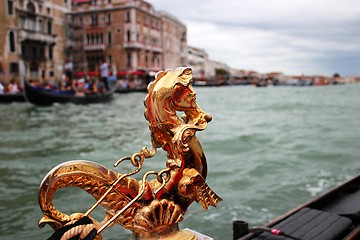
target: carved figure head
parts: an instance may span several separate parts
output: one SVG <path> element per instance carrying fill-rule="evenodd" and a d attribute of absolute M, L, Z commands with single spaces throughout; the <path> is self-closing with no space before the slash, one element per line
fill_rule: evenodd
<path fill-rule="evenodd" d="M 176 127 L 184 124 L 191 125 L 195 128 L 200 125 L 205 124 L 211 120 L 211 116 L 205 112 L 197 105 L 196 98 L 196 92 L 191 85 L 192 81 L 192 72 L 191 68 L 181 67 L 173 71 L 168 70 L 158 72 L 155 77 L 155 80 L 148 85 L 148 94 L 145 99 L 145 117 L 149 122 L 149 126 L 152 131 L 152 137 L 153 143 L 157 147 L 163 146 L 164 142 L 169 141 L 164 134 L 169 133 Z M 183 112 L 184 114 L 180 119 L 178 116 L 178 112 Z M 156 134 L 153 133 L 156 128 L 159 132 Z"/>

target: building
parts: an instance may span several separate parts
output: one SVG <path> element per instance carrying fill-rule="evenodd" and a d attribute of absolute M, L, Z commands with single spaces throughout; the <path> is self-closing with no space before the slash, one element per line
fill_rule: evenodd
<path fill-rule="evenodd" d="M 228 80 L 230 68 L 226 64 L 219 61 L 216 61 L 209 59 L 207 52 L 203 49 L 190 46 L 187 47 L 188 53 L 187 57 L 188 61 L 188 65 L 193 69 L 193 77 L 195 81 L 203 82 L 203 84 L 212 85 L 219 85 L 223 84 Z"/>
<path fill-rule="evenodd" d="M 188 61 L 188 65 L 192 68 L 192 72 L 194 80 L 202 81 L 206 81 L 207 80 L 205 76 L 205 67 L 206 63 L 208 60 L 208 55 L 205 49 L 198 48 L 190 46 L 188 46 L 188 57 L 187 55 Z"/>
<path fill-rule="evenodd" d="M 0 75 L 3 80 L 8 81 L 13 78 L 22 79 L 30 79 L 49 80 L 61 74 L 63 70 L 63 64 L 65 44 L 65 15 L 70 9 L 70 1 L 64 0 L 50 0 L 46 1 L 42 0 L 7 0 L 1 1 L 0 20 L 0 32 L 5 33 L 0 36 Z"/>
<path fill-rule="evenodd" d="M 187 30 L 185 25 L 181 23 L 178 19 L 171 15 L 165 12 L 159 12 L 162 24 L 162 31 L 163 53 L 163 69 L 174 69 L 181 66 L 185 66 L 188 64 L 187 59 Z"/>
<path fill-rule="evenodd" d="M 121 75 L 130 72 L 144 72 L 157 71 L 169 67 L 184 65 L 186 54 L 186 27 L 179 21 L 165 13 L 156 12 L 151 5 L 145 1 L 137 0 L 128 1 L 124 0 L 73 0 L 72 12 L 67 15 L 68 22 L 69 34 L 67 49 L 68 58 L 72 58 L 77 68 L 76 71 L 98 71 L 99 65 L 104 60 L 112 66 L 112 71 Z M 169 45 L 169 47 L 164 46 L 164 42 Z M 175 44 L 176 48 L 172 48 Z"/>
<path fill-rule="evenodd" d="M 173 69 L 180 66 L 188 66 L 187 30 L 185 25 L 176 18 L 168 13 L 155 11 L 152 5 L 142 0 L 8 0 L 0 2 L 0 30 L 1 34 L 0 39 L 0 80 L 9 81 L 13 78 L 30 80 L 51 81 L 59 80 L 64 71 L 64 64 L 66 60 L 72 60 L 75 73 L 98 73 L 101 62 L 105 61 L 111 65 L 110 70 L 119 76 L 131 73 L 142 75 L 164 69 Z M 204 75 L 204 64 L 200 64 L 201 69 L 194 65 L 195 76 Z"/>

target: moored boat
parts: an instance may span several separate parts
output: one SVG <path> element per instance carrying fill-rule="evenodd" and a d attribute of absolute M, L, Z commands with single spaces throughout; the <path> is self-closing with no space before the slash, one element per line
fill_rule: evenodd
<path fill-rule="evenodd" d="M 26 100 L 36 105 L 50 105 L 54 103 L 69 103 L 80 104 L 97 103 L 109 101 L 112 97 L 112 96 L 116 89 L 116 87 L 114 87 L 105 93 L 103 94 L 86 94 L 82 96 L 78 96 L 74 91 L 63 91 L 59 90 L 47 89 L 41 87 L 31 86 L 29 82 L 24 81 L 24 93 Z"/>
<path fill-rule="evenodd" d="M 360 239 L 360 174 L 320 196 L 303 204 L 279 217 L 260 227 L 248 228 L 248 223 L 241 221 L 234 221 L 233 226 L 234 233 L 232 239 L 249 240 L 262 240 L 260 239 L 275 240 L 281 239 L 286 240 L 294 239 L 301 240 L 329 240 Z"/>
<path fill-rule="evenodd" d="M 26 101 L 23 93 L 11 94 L 3 93 L 5 94 L 0 94 L 0 103 L 4 103 L 19 102 L 24 102 Z"/>

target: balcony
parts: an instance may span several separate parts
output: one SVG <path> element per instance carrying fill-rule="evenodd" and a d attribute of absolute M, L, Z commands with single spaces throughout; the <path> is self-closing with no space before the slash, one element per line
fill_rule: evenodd
<path fill-rule="evenodd" d="M 154 52 L 158 52 L 159 53 L 163 52 L 162 47 L 160 46 L 151 46 L 151 47 L 150 51 L 151 50 Z"/>
<path fill-rule="evenodd" d="M 81 29 L 83 26 L 83 24 L 79 22 L 76 22 L 69 20 L 68 23 L 69 26 L 74 29 Z"/>
<path fill-rule="evenodd" d="M 76 44 L 75 45 L 75 41 L 69 40 L 67 40 L 65 44 L 66 48 L 75 48 Z"/>
<path fill-rule="evenodd" d="M 156 52 L 160 53 L 164 51 L 163 50 L 162 47 L 157 45 L 153 45 L 147 44 L 145 48 L 145 49 L 149 51 Z"/>
<path fill-rule="evenodd" d="M 42 32 L 33 31 L 24 29 L 20 29 L 19 34 L 19 38 L 21 42 L 24 41 L 28 40 L 32 41 L 41 42 L 45 43 L 49 45 L 54 45 L 56 42 L 56 35 L 54 34 L 46 34 Z"/>
<path fill-rule="evenodd" d="M 105 44 L 88 44 L 84 46 L 84 50 L 87 51 L 104 51 L 106 48 Z"/>
<path fill-rule="evenodd" d="M 124 48 L 129 49 L 142 49 L 144 48 L 144 44 L 140 42 L 134 41 L 125 41 L 124 44 Z"/>

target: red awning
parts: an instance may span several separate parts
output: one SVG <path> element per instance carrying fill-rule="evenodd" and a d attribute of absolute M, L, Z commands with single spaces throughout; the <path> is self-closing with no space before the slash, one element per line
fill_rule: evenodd
<path fill-rule="evenodd" d="M 84 77 L 85 75 L 85 73 L 83 72 L 76 72 L 75 75 L 75 77 Z"/>
<path fill-rule="evenodd" d="M 99 72 L 91 71 L 93 72 L 88 72 L 88 76 L 95 77 L 95 76 L 99 76 Z"/>
<path fill-rule="evenodd" d="M 75 4 L 80 3 L 84 3 L 92 1 L 90 0 L 74 0 L 74 1 Z"/>
<path fill-rule="evenodd" d="M 128 73 L 125 71 L 118 71 L 117 74 L 117 76 L 124 76 Z"/>
<path fill-rule="evenodd" d="M 145 75 L 146 72 L 142 70 L 133 70 L 135 71 L 131 71 L 130 74 L 131 75 Z"/>

